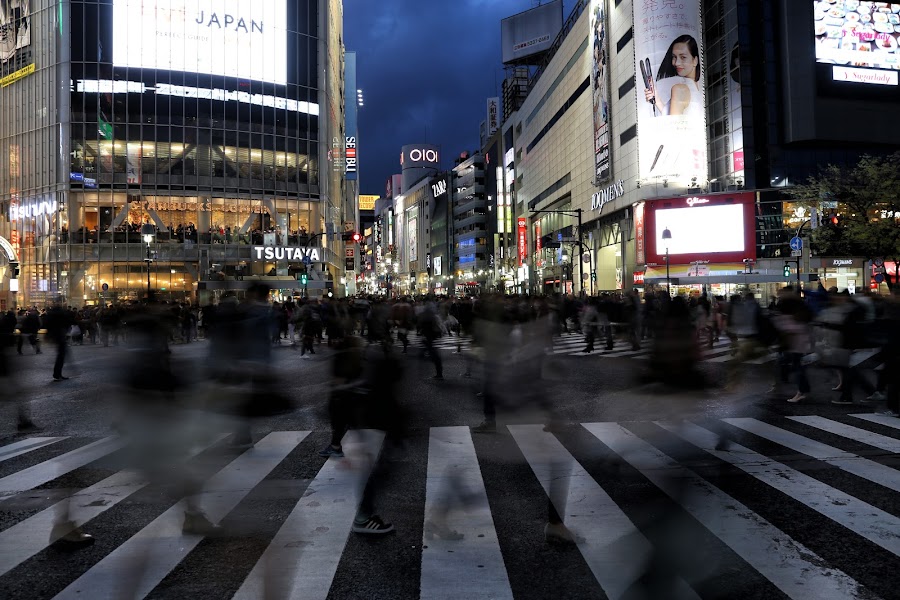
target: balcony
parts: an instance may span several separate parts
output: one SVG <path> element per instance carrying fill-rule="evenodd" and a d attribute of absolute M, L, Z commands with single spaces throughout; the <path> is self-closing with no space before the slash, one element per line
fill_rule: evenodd
<path fill-rule="evenodd" d="M 453 212 L 454 218 L 474 210 L 479 210 L 486 211 L 486 206 L 487 202 L 485 198 L 474 197 L 464 201 L 453 208 Z"/>

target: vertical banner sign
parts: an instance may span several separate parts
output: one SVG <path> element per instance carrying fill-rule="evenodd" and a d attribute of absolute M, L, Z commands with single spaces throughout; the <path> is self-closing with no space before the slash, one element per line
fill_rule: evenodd
<path fill-rule="evenodd" d="M 142 159 L 142 146 L 129 144 L 126 157 L 127 164 L 126 177 L 126 183 L 131 184 L 140 184 L 142 171 L 141 165 Z"/>
<path fill-rule="evenodd" d="M 642 181 L 662 181 L 687 183 L 696 178 L 697 185 L 703 185 L 708 178 L 707 157 L 707 139 L 705 119 L 705 66 L 702 53 L 702 31 L 700 25 L 700 0 L 653 0 L 636 4 L 634 35 L 637 80 L 640 84 L 638 95 L 639 175 Z"/>
<path fill-rule="evenodd" d="M 355 136 L 345 136 L 345 174 L 355 174 L 357 171 L 357 153 L 356 140 Z"/>
<path fill-rule="evenodd" d="M 526 230 L 527 226 L 527 222 L 525 217 L 518 217 L 517 223 L 518 233 L 518 266 L 522 266 L 525 260 L 527 253 L 527 234 Z"/>
<path fill-rule="evenodd" d="M 606 0 L 591 0 L 590 13 L 590 22 L 592 56 L 591 79 L 595 168 L 595 184 L 601 183 L 609 179 L 611 174 L 610 145 L 610 108 L 608 62 L 608 53 Z"/>
<path fill-rule="evenodd" d="M 487 125 L 487 136 L 489 137 L 495 133 L 499 127 L 499 97 L 492 97 L 487 99 L 487 117 L 486 121 Z"/>
<path fill-rule="evenodd" d="M 644 230 L 645 216 L 645 204 L 642 202 L 635 205 L 633 210 L 635 230 L 635 258 L 637 266 L 646 264 L 646 255 Z"/>

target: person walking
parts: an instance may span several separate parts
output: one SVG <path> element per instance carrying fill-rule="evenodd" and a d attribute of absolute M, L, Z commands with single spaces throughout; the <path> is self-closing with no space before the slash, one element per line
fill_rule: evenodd
<path fill-rule="evenodd" d="M 435 340 L 441 336 L 441 326 L 438 315 L 432 302 L 428 302 L 425 308 L 419 318 L 419 325 L 425 344 L 425 349 L 434 365 L 436 374 L 432 378 L 436 380 L 443 380 L 443 367 L 441 358 L 438 350 L 435 346 Z"/>
<path fill-rule="evenodd" d="M 41 354 L 40 343 L 38 335 L 40 328 L 40 318 L 36 309 L 33 308 L 27 311 L 20 311 L 21 321 L 19 325 L 20 334 L 17 343 L 17 354 L 22 355 L 23 342 L 27 338 L 29 343 L 34 350 L 36 354 Z"/>
<path fill-rule="evenodd" d="M 64 308 L 60 302 L 56 302 L 45 315 L 45 327 L 47 331 L 47 336 L 50 341 L 56 345 L 57 351 L 53 369 L 53 381 L 58 382 L 69 379 L 63 375 L 62 372 L 67 351 L 68 341 L 67 335 L 71 327 L 75 322 L 70 313 Z"/>

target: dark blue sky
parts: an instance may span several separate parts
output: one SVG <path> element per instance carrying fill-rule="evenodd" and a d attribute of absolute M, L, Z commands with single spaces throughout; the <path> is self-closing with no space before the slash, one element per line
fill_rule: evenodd
<path fill-rule="evenodd" d="M 486 115 L 485 98 L 500 95 L 500 86 L 504 75 L 500 52 L 500 20 L 533 7 L 533 0 L 344 0 L 344 40 L 347 50 L 357 52 L 359 88 L 364 92 L 365 104 L 359 115 L 359 164 L 362 193 L 382 194 L 387 176 L 399 172 L 399 150 L 403 144 L 426 142 L 440 145 L 442 150 L 442 168 L 450 168 L 453 158 L 465 150 L 474 151 L 479 147 L 479 125 Z M 575 2 L 564 2 L 564 19 Z"/>

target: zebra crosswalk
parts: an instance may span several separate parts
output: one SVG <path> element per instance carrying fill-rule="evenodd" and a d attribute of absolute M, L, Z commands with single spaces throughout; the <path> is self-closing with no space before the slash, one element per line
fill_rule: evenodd
<path fill-rule="evenodd" d="M 215 538 L 182 531 L 183 502 L 160 501 L 145 477 L 129 468 L 109 473 L 108 460 L 128 445 L 121 437 L 76 441 L 65 437 L 33 437 L 0 446 L 5 475 L 0 481 L 0 590 L 12 598 L 18 594 L 59 599 L 144 597 L 315 598 L 346 597 L 347 585 L 360 597 L 389 597 L 371 590 L 381 572 L 385 586 L 404 576 L 416 577 L 415 585 L 394 587 L 390 598 L 513 598 L 541 596 L 548 585 L 561 585 L 553 572 L 582 573 L 585 580 L 569 581 L 587 597 L 629 598 L 663 562 L 666 598 L 739 597 L 826 600 L 892 597 L 898 583 L 895 567 L 900 555 L 900 419 L 867 413 L 756 418 L 747 416 L 676 421 L 588 422 L 553 428 L 537 424 L 510 424 L 493 434 L 476 434 L 467 426 L 435 426 L 411 436 L 404 460 L 379 456 L 386 443 L 382 432 L 358 431 L 344 444 L 346 458 L 320 458 L 316 452 L 325 432 L 273 430 L 243 452 L 222 450 L 225 435 L 209 437 L 183 458 L 186 464 L 206 452 L 217 452 L 219 461 L 206 479 L 198 502 L 212 521 L 234 526 L 235 515 L 257 515 L 269 533 L 244 531 Z M 401 483 L 379 498 L 379 513 L 402 523 L 395 534 L 355 544 L 352 529 L 369 475 L 385 468 L 399 470 Z M 538 558 L 524 547 L 544 544 L 540 502 L 553 507 L 571 533 L 571 552 Z M 60 531 L 54 528 L 64 511 L 74 527 L 98 532 L 98 544 L 90 548 L 58 552 Z M 55 489 L 58 502 L 35 506 L 20 500 Z M 365 581 L 354 580 L 360 560 L 373 566 Z M 269 501 L 267 493 L 291 481 L 290 491 Z M 399 571 L 396 562 L 406 560 L 418 567 Z"/>

